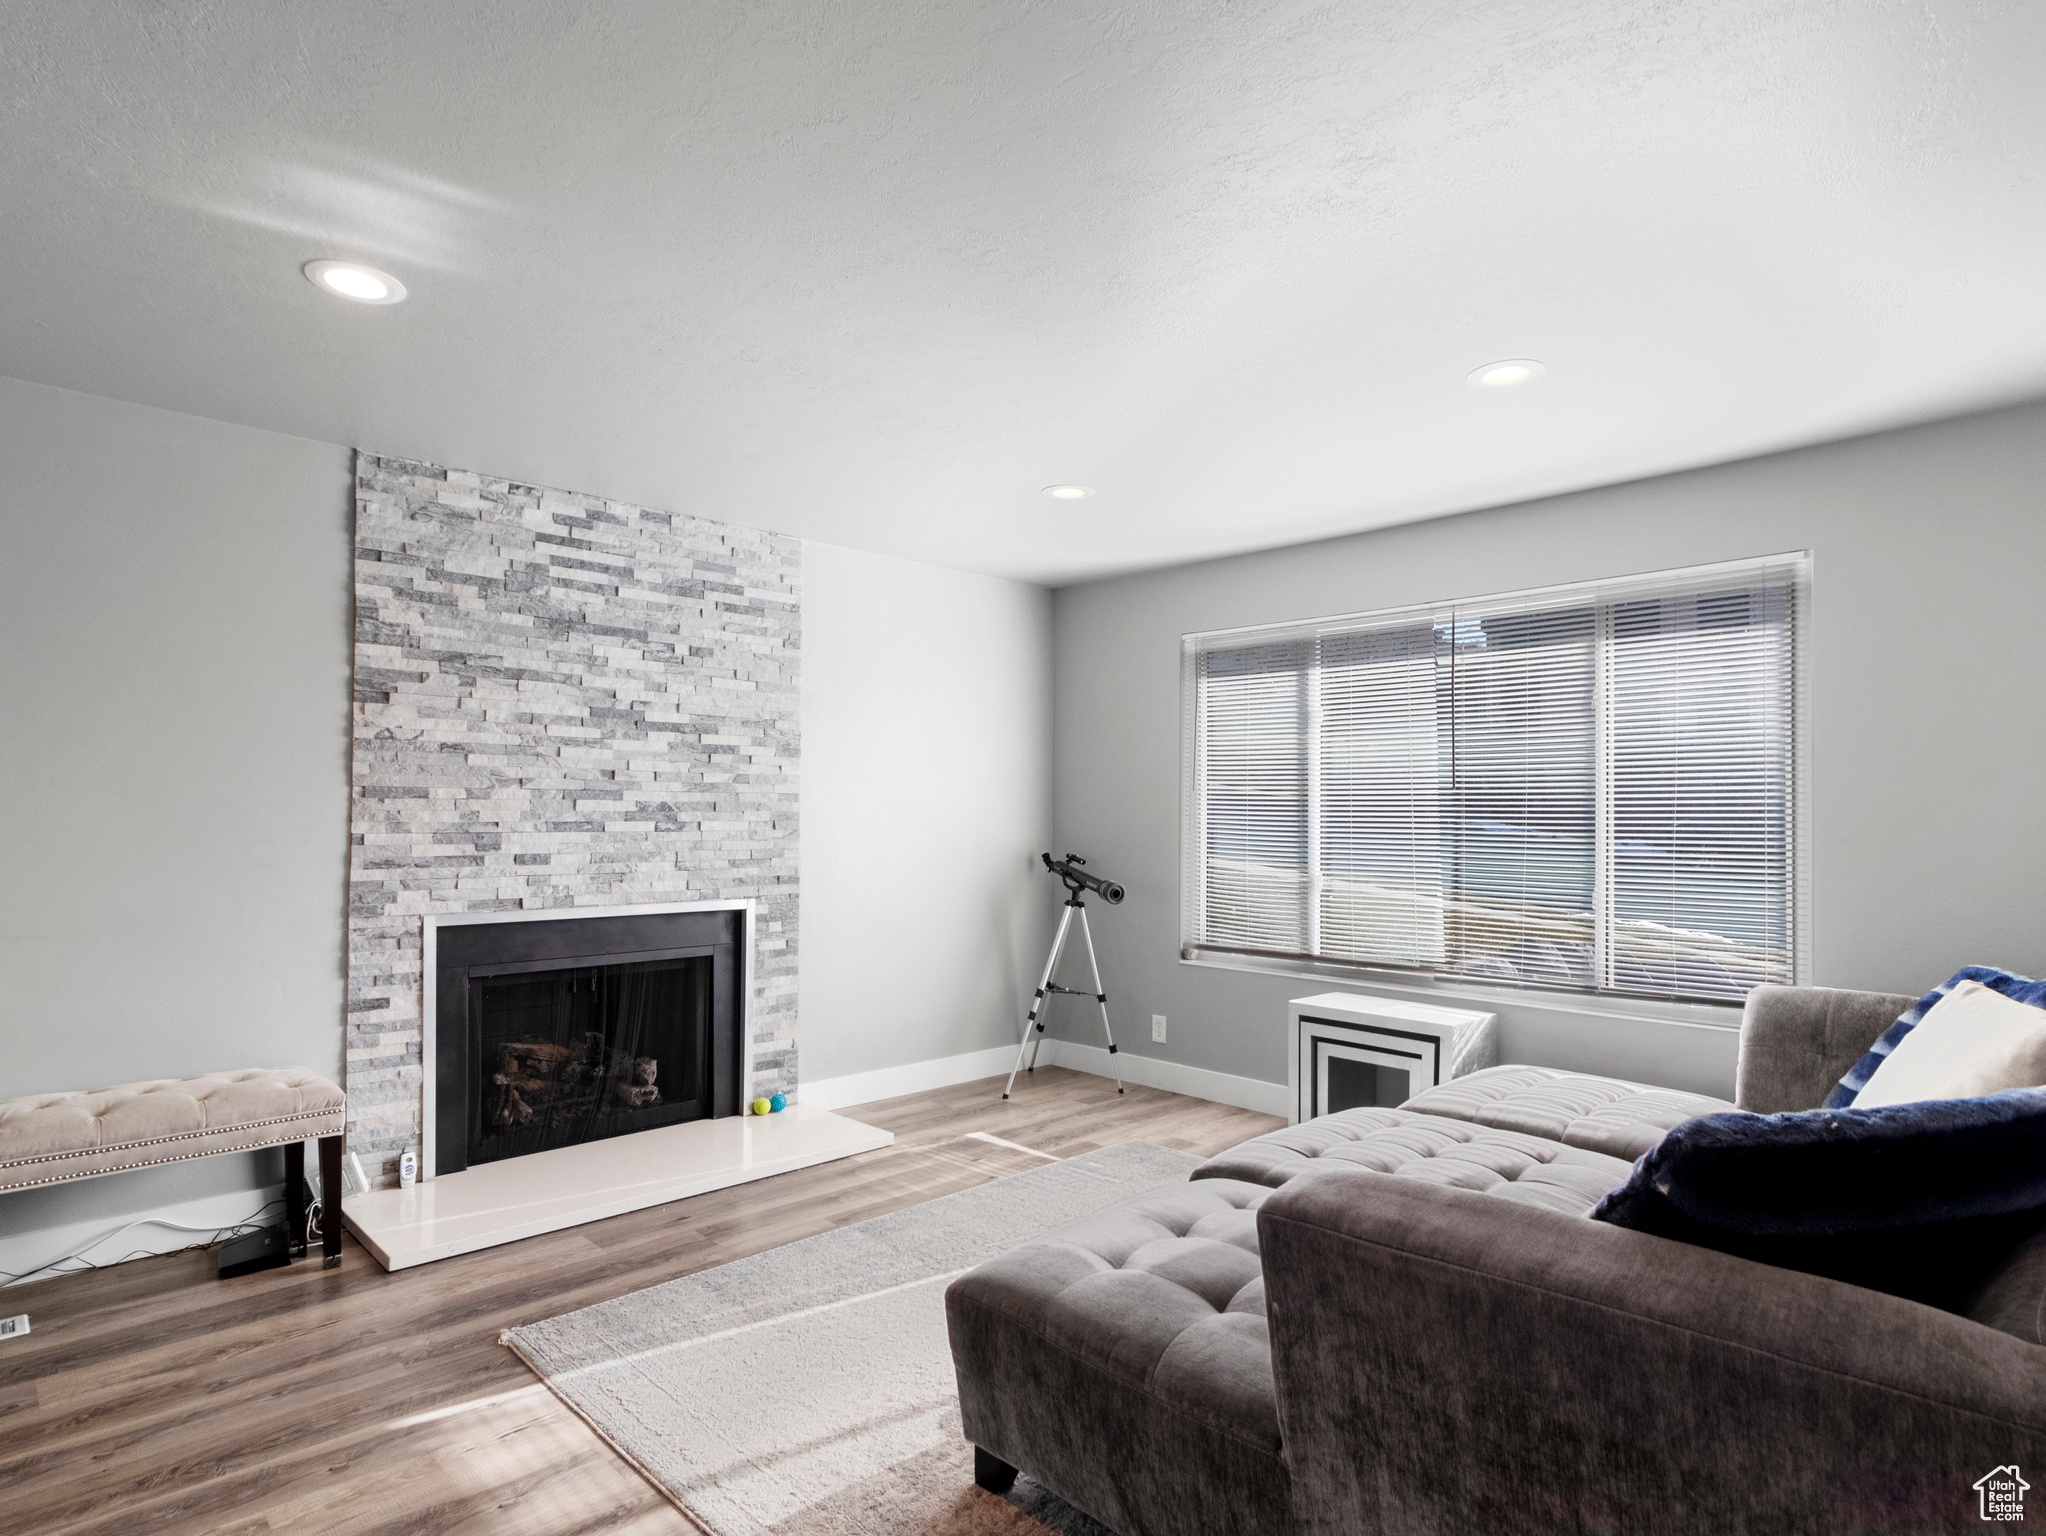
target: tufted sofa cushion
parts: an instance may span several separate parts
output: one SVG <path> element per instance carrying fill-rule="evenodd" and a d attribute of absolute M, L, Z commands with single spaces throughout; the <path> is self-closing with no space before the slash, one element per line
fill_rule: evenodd
<path fill-rule="evenodd" d="M 0 1101 L 0 1192 L 210 1155 L 339 1134 L 345 1130 L 345 1095 L 334 1083 L 306 1069 L 287 1067 L 215 1073 L 186 1079 L 140 1082 L 87 1091 L 32 1095 Z"/>
<path fill-rule="evenodd" d="M 967 1436 L 1127 1536 L 1282 1528 L 1287 1494 L 1254 1213 L 1271 1191 L 1264 1185 L 1209 1179 L 1147 1193 L 1036 1238 L 952 1282 L 947 1309 Z M 1208 1496 L 1187 1502 L 1189 1485 L 1208 1489 Z M 1183 1470 L 1192 1464 L 1204 1470 L 1190 1485 Z M 1155 1440 L 1155 1456 L 1132 1454 Z"/>
<path fill-rule="evenodd" d="M 1581 1216 L 1587 1215 L 1604 1194 L 1626 1181 L 1632 1165 L 1617 1158 L 1548 1139 L 1400 1109 L 1363 1108 L 1339 1112 L 1252 1139 L 1213 1158 L 1196 1170 L 1193 1179 L 1241 1180 L 1275 1188 L 1298 1176 L 1362 1169 L 1485 1193 Z"/>
<path fill-rule="evenodd" d="M 1733 1110 L 1735 1106 L 1725 1100 L 1615 1079 L 1530 1066 L 1500 1066 L 1453 1079 L 1408 1099 L 1401 1109 L 1542 1138 L 1632 1161 L 1653 1146 L 1672 1126 L 1696 1116 Z"/>

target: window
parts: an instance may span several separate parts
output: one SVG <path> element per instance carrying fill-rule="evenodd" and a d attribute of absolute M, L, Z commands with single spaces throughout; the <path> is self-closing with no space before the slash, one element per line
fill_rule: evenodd
<path fill-rule="evenodd" d="M 1314 622 L 1187 636 L 1183 957 L 1288 959 L 1505 984 L 1683 1000 L 1735 1001 L 1760 982 L 1792 982 L 1799 974 L 1800 633 L 1809 562 L 1783 557 Z"/>

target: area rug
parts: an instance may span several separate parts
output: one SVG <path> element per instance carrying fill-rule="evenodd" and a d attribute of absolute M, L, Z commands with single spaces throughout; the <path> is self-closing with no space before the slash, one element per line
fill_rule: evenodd
<path fill-rule="evenodd" d="M 1026 1239 L 1136 1194 L 1186 1180 L 1199 1158 L 1134 1140 L 1019 1173 L 503 1334 L 502 1338 L 561 1398 L 711 1536 L 1113 1536 L 1026 1477 L 1004 1498 L 973 1485 L 971 1447 L 963 1440 L 942 1303 L 950 1279 Z"/>

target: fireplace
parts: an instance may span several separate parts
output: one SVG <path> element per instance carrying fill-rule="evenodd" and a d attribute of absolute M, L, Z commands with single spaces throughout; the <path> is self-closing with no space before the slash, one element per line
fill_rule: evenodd
<path fill-rule="evenodd" d="M 386 1270 L 407 1268 L 887 1147 L 893 1134 L 793 1099 L 781 1113 L 744 1114 L 751 1091 L 782 1085 L 790 1071 L 771 1021 L 793 1009 L 793 989 L 782 983 L 785 931 L 777 904 L 731 899 L 686 904 L 417 914 L 421 973 L 421 1187 L 381 1188 L 347 1197 L 343 1212 L 349 1228 Z M 756 1014 L 755 945 L 768 955 Z M 407 957 L 394 946 L 384 964 L 399 968 Z"/>
<path fill-rule="evenodd" d="M 650 1129 L 741 1113 L 744 1097 L 743 1013 L 746 911 L 727 906 L 713 909 L 628 909 L 606 914 L 497 914 L 440 920 L 432 926 L 427 1021 L 432 1091 L 429 1176 Z"/>

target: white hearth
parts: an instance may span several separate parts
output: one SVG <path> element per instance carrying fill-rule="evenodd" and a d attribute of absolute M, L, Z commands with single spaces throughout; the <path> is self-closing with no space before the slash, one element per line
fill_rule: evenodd
<path fill-rule="evenodd" d="M 479 1165 L 405 1189 L 382 1189 L 346 1198 L 343 1211 L 347 1227 L 388 1271 L 410 1267 L 890 1146 L 894 1135 L 826 1110 L 793 1104 L 780 1113 L 700 1120 Z"/>

